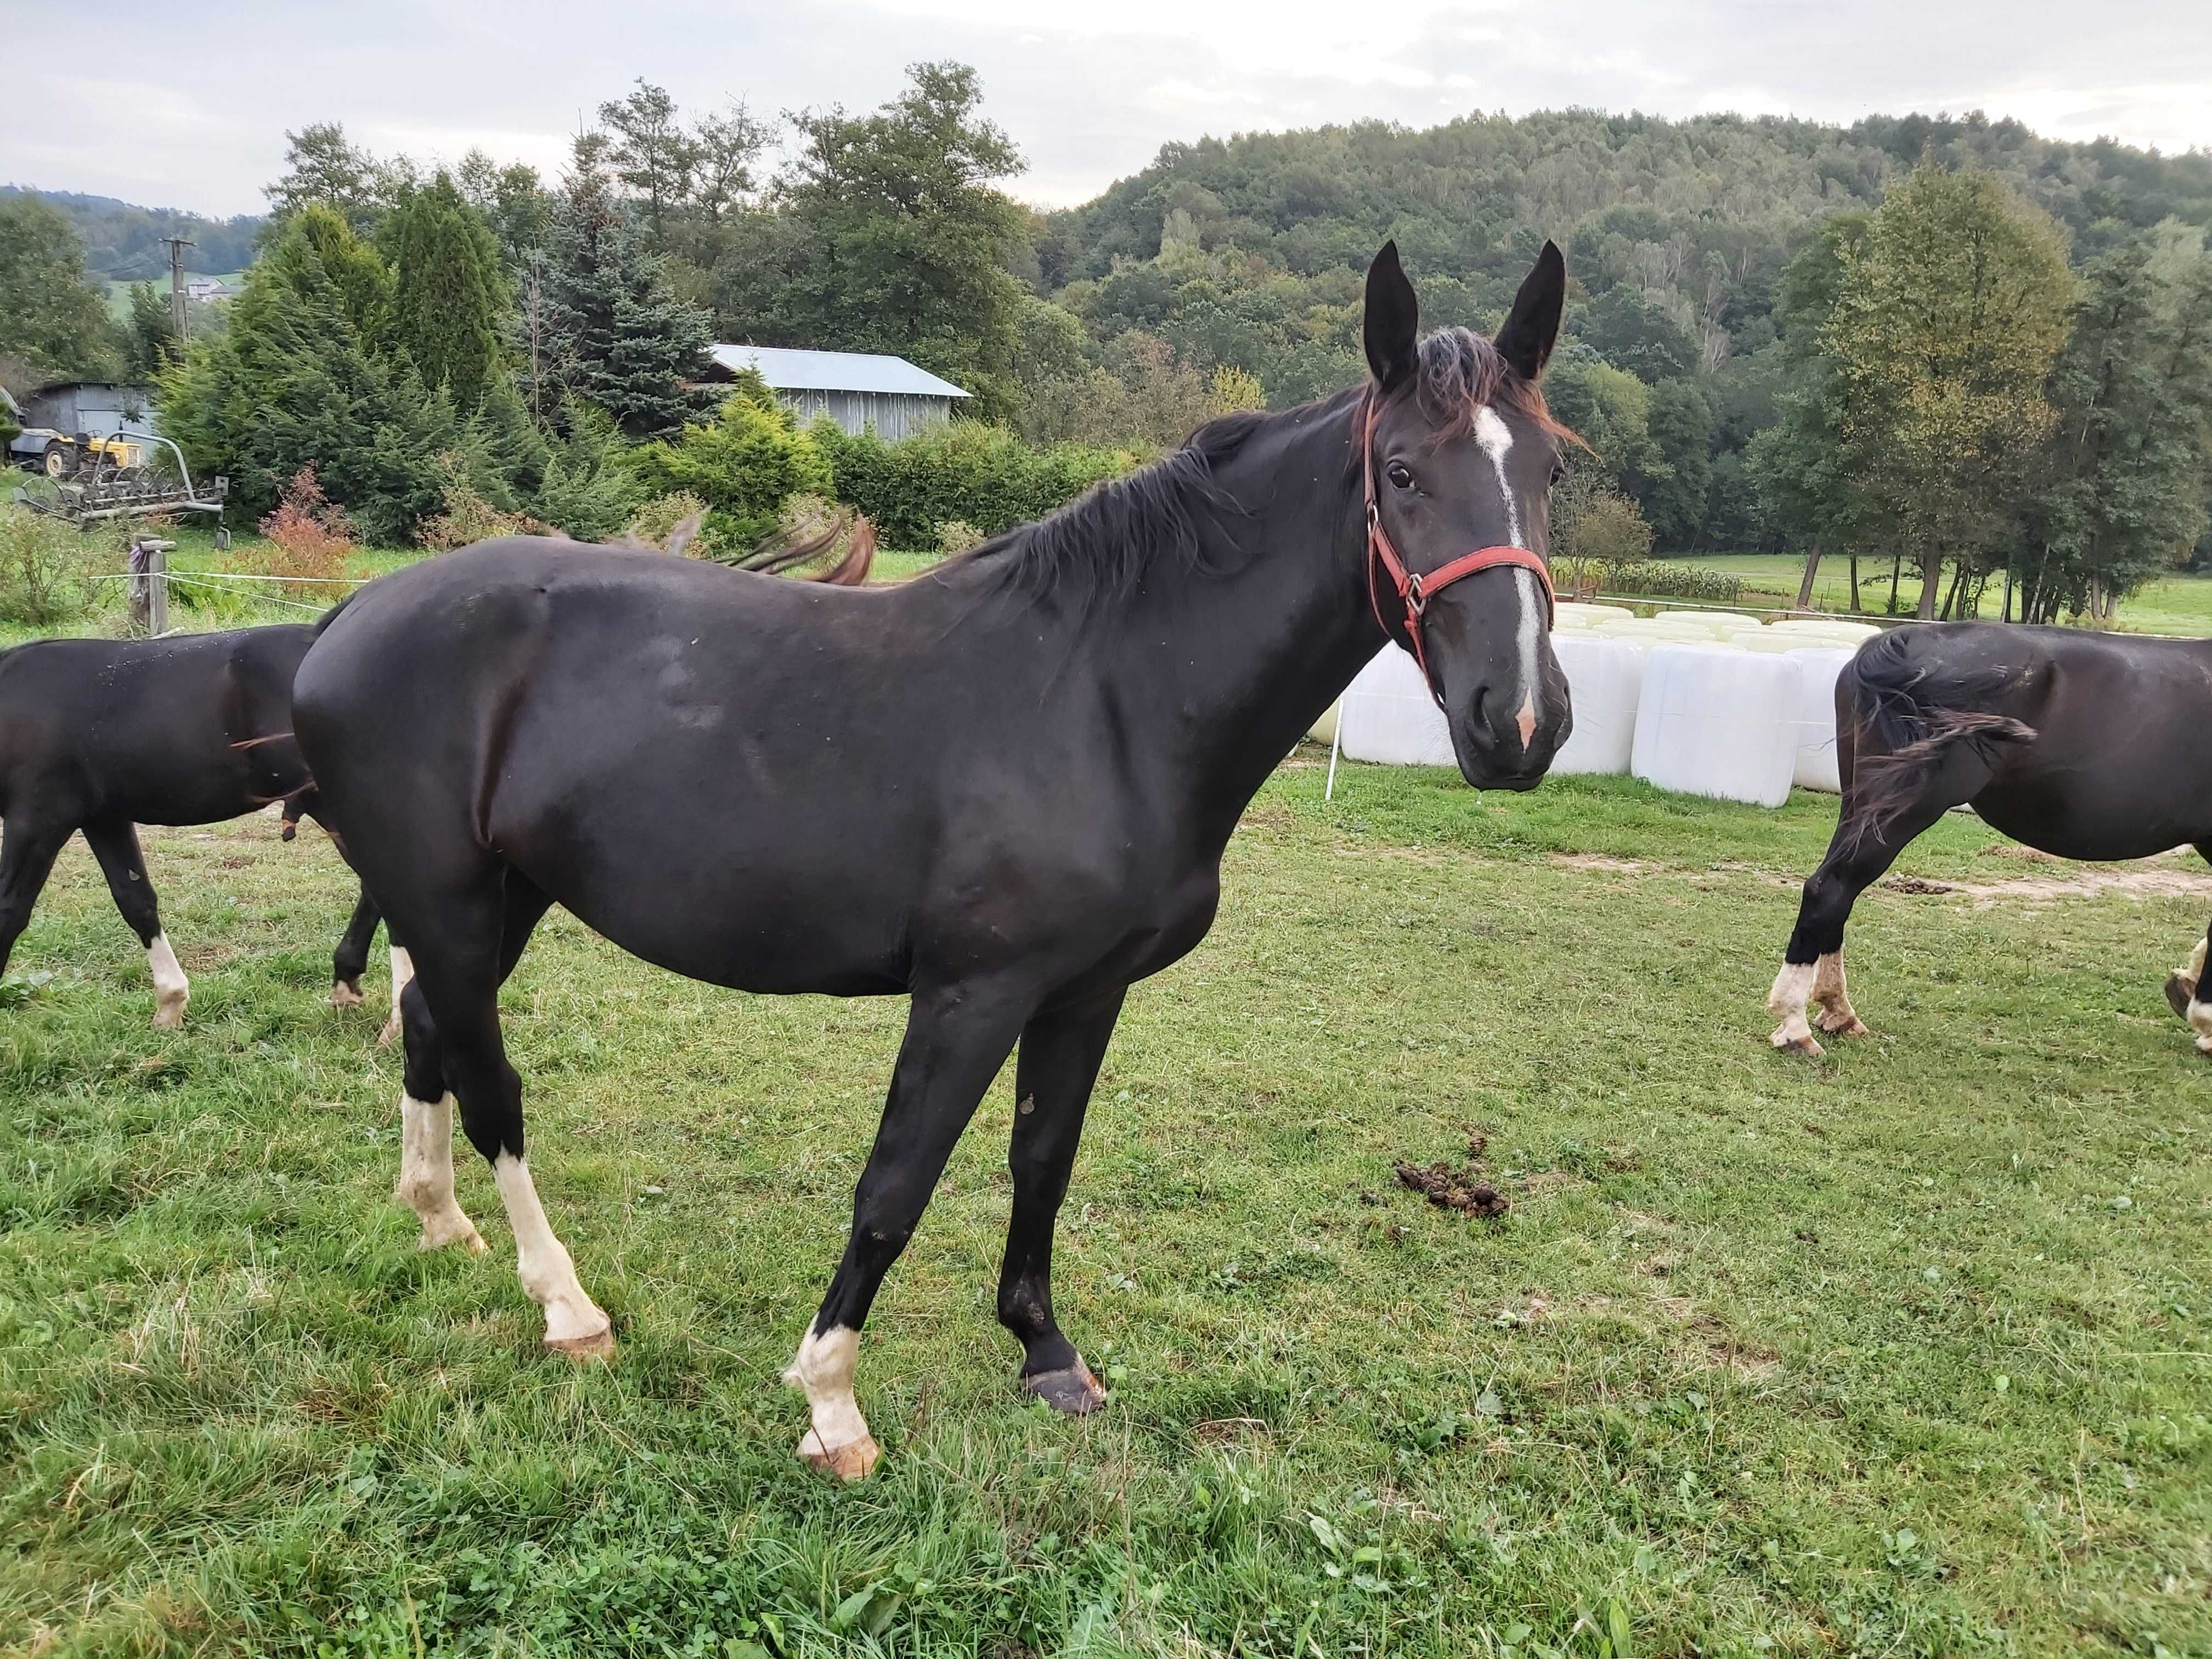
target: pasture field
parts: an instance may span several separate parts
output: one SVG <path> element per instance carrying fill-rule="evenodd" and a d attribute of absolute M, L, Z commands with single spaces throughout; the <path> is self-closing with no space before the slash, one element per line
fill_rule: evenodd
<path fill-rule="evenodd" d="M 1348 768 L 1329 806 L 1310 756 L 1277 774 L 1231 847 L 1220 925 L 1193 957 L 1134 992 L 1097 1097 L 1060 1241 L 1060 1313 L 1113 1396 L 1080 1424 L 1022 1403 L 991 1299 L 1006 1213 L 1007 1082 L 988 1097 L 866 1332 L 859 1391 L 886 1458 L 870 1483 L 842 1489 L 793 1461 L 805 1405 L 777 1380 L 832 1268 L 902 1017 L 897 1002 L 750 999 L 660 975 L 556 913 L 502 998 L 542 1192 L 622 1346 L 608 1368 L 544 1358 L 488 1171 L 464 1150 L 459 1188 L 492 1253 L 418 1255 L 414 1217 L 393 1206 L 398 1060 L 372 1045 L 385 998 L 342 1015 L 322 1000 L 350 888 L 319 833 L 283 847 L 269 818 L 149 836 L 149 860 L 195 991 L 186 1031 L 155 1033 L 143 959 L 81 847 L 71 848 L 22 944 L 0 1011 L 0 1649 L 16 1653 L 1162 1656 L 2173 1654 L 2212 1652 L 2212 1073 L 2159 994 L 2212 903 L 2178 859 L 2133 890 L 2063 897 L 2017 884 L 2078 879 L 1954 816 L 1905 854 L 1905 872 L 1991 891 L 1870 890 L 1851 939 L 1856 1000 L 1878 1033 L 1812 1064 L 1771 1053 L 1761 1001 L 1833 803 L 1802 795 L 1778 814 L 1664 797 L 1626 781 L 1559 781 L 1528 797 L 1478 796 L 1443 774 Z M 1432 1206 L 1395 1181 L 1393 1160 L 1470 1162 L 1511 1202 L 1495 1223 Z"/>
<path fill-rule="evenodd" d="M 2118 621 L 2121 629 L 2191 636 L 2212 635 L 2212 576 L 2177 574 L 2154 580 L 2120 605 Z M 1698 554 L 1686 556 L 1682 562 L 1745 577 L 1747 586 L 1746 603 L 1795 604 L 1804 561 L 1796 555 L 1735 554 Z M 1849 563 L 1844 556 L 1824 557 L 1815 580 L 1814 599 L 1818 607 L 1843 613 L 1850 610 Z M 1880 616 L 1887 599 L 1888 562 L 1862 562 L 1861 597 L 1869 616 Z M 1909 566 L 1899 581 L 1899 610 L 1907 618 L 1917 608 L 1921 582 Z M 1984 600 L 1984 610 L 1994 621 L 2002 595 L 2001 586 L 1994 586 Z"/>

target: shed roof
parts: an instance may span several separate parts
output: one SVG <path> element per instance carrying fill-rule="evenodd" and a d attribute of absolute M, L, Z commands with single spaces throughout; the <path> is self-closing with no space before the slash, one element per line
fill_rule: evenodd
<path fill-rule="evenodd" d="M 711 354 L 720 366 L 733 373 L 750 368 L 757 370 L 765 382 L 774 389 L 900 393 L 960 398 L 973 395 L 896 356 L 762 347 L 720 343 L 711 346 Z"/>

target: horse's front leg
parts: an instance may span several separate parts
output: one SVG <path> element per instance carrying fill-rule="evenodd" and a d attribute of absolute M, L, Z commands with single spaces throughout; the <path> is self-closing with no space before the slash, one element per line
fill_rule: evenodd
<path fill-rule="evenodd" d="M 880 1455 L 853 1393 L 859 1334 L 882 1280 L 911 1237 L 953 1147 L 1027 1020 L 1035 999 L 993 987 L 963 985 L 916 992 L 874 1147 L 855 1191 L 853 1219 L 843 1255 L 819 1310 L 785 1376 L 809 1400 L 811 1421 L 796 1451 L 805 1462 L 849 1480 L 866 1476 Z"/>
<path fill-rule="evenodd" d="M 1066 1192 L 1091 1094 L 1125 998 L 1127 988 L 1118 987 L 1100 998 L 1035 1017 L 1022 1033 L 1016 1083 L 1017 1106 L 1008 1161 L 1013 1181 L 1012 1210 L 998 1295 L 998 1318 L 1024 1346 L 1022 1386 L 1057 1410 L 1079 1416 L 1098 1408 L 1105 1393 L 1057 1324 L 1052 1303 L 1051 1262 L 1057 1215 Z"/>

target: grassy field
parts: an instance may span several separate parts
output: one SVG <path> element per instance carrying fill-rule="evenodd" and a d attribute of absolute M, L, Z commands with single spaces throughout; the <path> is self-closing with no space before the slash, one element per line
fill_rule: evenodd
<path fill-rule="evenodd" d="M 459 1187 L 493 1253 L 418 1255 L 413 1216 L 392 1206 L 398 1064 L 372 1044 L 383 998 L 343 1015 L 321 1000 L 349 884 L 319 836 L 282 847 L 269 819 L 149 837 L 149 861 L 195 992 L 186 1032 L 155 1033 L 143 963 L 80 847 L 65 854 L 0 1003 L 0 1650 L 41 1653 L 1176 1655 L 2145 1654 L 2212 1652 L 2212 1079 L 2159 989 L 2206 917 L 2203 893 L 2026 901 L 2007 884 L 2071 875 L 1950 817 L 1901 866 L 1998 893 L 1870 892 L 1852 938 L 1856 1002 L 1879 1034 L 1807 1064 L 1771 1052 L 1760 1001 L 1833 804 L 1802 795 L 1779 814 L 1691 802 L 1622 781 L 1563 781 L 1528 797 L 1477 796 L 1441 774 L 1350 768 L 1328 806 L 1310 760 L 1280 771 L 1231 845 L 1220 925 L 1192 958 L 1134 994 L 1101 1086 L 1060 1237 L 1060 1316 L 1114 1392 L 1108 1411 L 1077 1424 L 1022 1404 L 990 1299 L 1007 1206 L 1006 1083 L 988 1098 L 867 1330 L 860 1395 L 887 1456 L 872 1481 L 841 1489 L 793 1460 L 805 1406 L 776 1380 L 833 1265 L 903 1012 L 897 1003 L 744 998 L 649 970 L 556 914 L 503 997 L 541 1191 L 623 1345 L 611 1368 L 545 1359 L 487 1172 L 468 1158 Z M 1495 1224 L 1432 1207 L 1393 1180 L 1394 1159 L 1462 1161 L 1481 1135 L 1480 1170 L 1512 1203 Z"/>
<path fill-rule="evenodd" d="M 2192 636 L 2212 635 L 2212 576 L 2177 574 L 2155 580 L 2119 606 L 2118 623 L 2123 629 Z M 1747 603 L 1794 604 L 1802 574 L 1803 559 L 1793 555 L 1700 554 L 1684 562 L 1746 578 Z M 1823 560 L 1816 576 L 1814 603 L 1820 609 L 1844 612 L 1851 607 L 1848 560 L 1832 556 Z M 1888 563 L 1862 562 L 1860 601 L 1869 614 L 1881 614 L 1887 602 Z M 1917 610 L 1922 584 L 1908 567 L 1899 585 L 1898 611 L 1908 617 Z M 2001 589 L 1993 589 L 1984 603 L 1992 619 L 2001 599 Z"/>

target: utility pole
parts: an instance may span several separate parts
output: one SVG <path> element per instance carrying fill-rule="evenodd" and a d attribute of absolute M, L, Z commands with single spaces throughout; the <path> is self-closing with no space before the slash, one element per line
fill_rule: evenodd
<path fill-rule="evenodd" d="M 183 249 L 197 246 L 191 240 L 179 237 L 162 239 L 169 250 L 172 270 L 172 310 L 173 327 L 179 344 L 188 337 L 188 310 L 181 264 Z"/>

